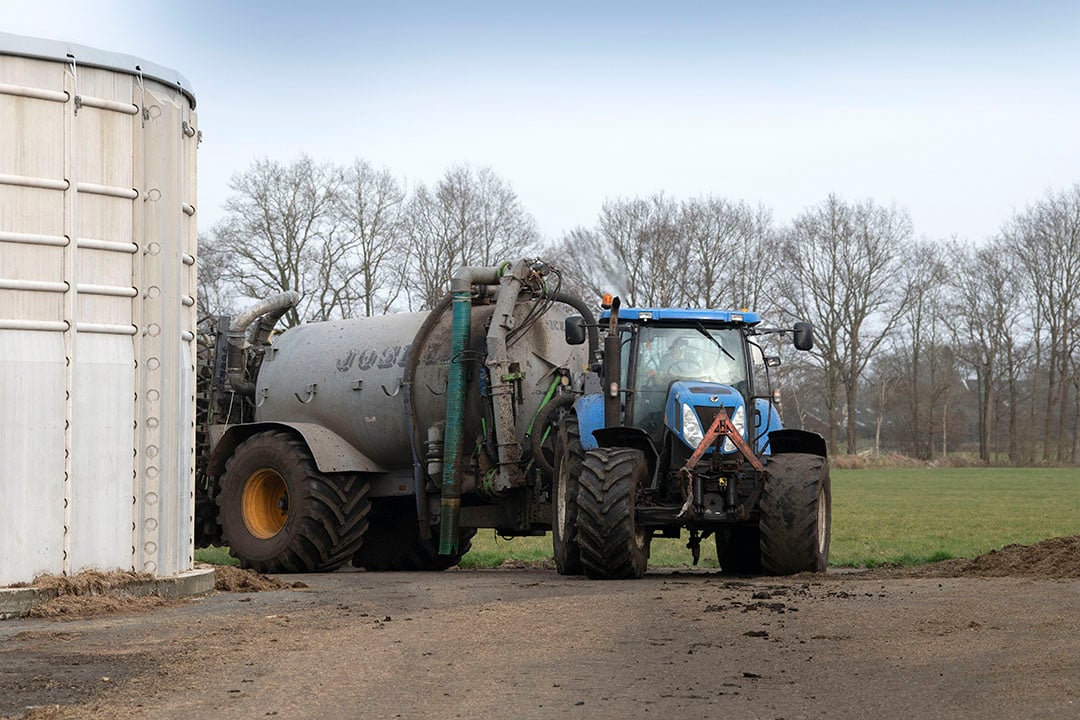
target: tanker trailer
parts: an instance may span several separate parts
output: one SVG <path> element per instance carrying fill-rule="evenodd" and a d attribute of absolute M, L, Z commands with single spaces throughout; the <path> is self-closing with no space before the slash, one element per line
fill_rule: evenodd
<path fill-rule="evenodd" d="M 208 411 L 204 434 L 210 452 L 200 467 L 197 545 L 225 543 L 243 565 L 264 572 L 326 572 L 348 562 L 370 570 L 444 569 L 460 561 L 478 528 L 493 528 L 505 536 L 540 535 L 550 529 L 554 429 L 579 392 L 574 379 L 599 356 L 597 334 L 585 345 L 567 345 L 563 328 L 568 315 L 593 316 L 581 298 L 560 291 L 558 270 L 538 260 L 459 270 L 452 279 L 451 292 L 429 312 L 302 324 L 270 337 L 276 321 L 298 298 L 287 292 L 236 318 L 221 318 L 203 340 L 209 389 L 199 395 Z"/>

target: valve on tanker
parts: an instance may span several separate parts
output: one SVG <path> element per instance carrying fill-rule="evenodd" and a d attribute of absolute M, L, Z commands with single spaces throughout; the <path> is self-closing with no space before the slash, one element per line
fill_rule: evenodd
<path fill-rule="evenodd" d="M 443 470 L 444 439 L 445 427 L 445 422 L 438 422 L 429 427 L 428 431 L 426 460 L 427 462 L 427 471 L 430 477 L 437 478 L 441 477 Z"/>

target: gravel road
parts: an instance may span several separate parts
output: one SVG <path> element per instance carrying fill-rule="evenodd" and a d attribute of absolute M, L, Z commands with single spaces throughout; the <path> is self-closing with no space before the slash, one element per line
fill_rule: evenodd
<path fill-rule="evenodd" d="M 29 619 L 0 622 L 0 717 L 13 718 L 377 718 L 478 717 L 539 718 L 746 717 L 751 718 L 1080 717 L 1080 581 L 1072 571 L 1001 577 L 1007 552 L 981 570 L 971 561 L 916 571 L 874 571 L 774 578 L 734 578 L 714 572 L 651 572 L 640 581 L 598 582 L 533 568 L 400 574 L 352 572 L 287 577 L 307 586 L 256 593 L 219 592 L 199 600 L 71 620 Z M 1071 545 L 1059 550 L 1080 561 Z"/>

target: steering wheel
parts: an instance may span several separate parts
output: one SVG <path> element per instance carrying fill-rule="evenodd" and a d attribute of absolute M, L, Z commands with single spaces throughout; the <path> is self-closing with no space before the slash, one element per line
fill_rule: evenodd
<path fill-rule="evenodd" d="M 696 359 L 690 358 L 677 360 L 669 366 L 669 373 L 682 376 L 690 376 L 702 374 L 704 369 L 700 363 Z"/>

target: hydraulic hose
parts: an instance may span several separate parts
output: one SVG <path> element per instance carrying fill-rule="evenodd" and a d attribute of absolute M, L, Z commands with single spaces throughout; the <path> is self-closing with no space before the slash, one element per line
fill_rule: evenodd
<path fill-rule="evenodd" d="M 465 357 L 471 325 L 472 285 L 498 285 L 503 267 L 467 267 L 458 268 L 451 279 L 452 313 L 450 359 L 447 393 L 446 433 L 444 444 L 444 461 L 442 486 L 439 555 L 450 555 L 457 550 L 462 481 L 461 450 L 464 425 L 464 413 L 466 382 Z"/>
<path fill-rule="evenodd" d="M 587 332 L 590 362 L 596 361 L 600 347 L 598 327 L 595 315 L 591 308 L 578 295 L 565 292 L 558 292 L 550 296 L 552 300 L 568 305 L 578 311 L 585 320 Z"/>
<path fill-rule="evenodd" d="M 444 449 L 439 555 L 451 555 L 458 549 L 458 524 L 461 495 L 461 471 L 459 467 L 463 432 L 465 395 L 465 356 L 471 321 L 471 289 L 454 289 L 452 295 L 452 319 L 449 373 L 447 391 L 446 433 Z"/>
<path fill-rule="evenodd" d="M 548 476 L 554 478 L 555 470 L 551 463 L 544 456 L 542 450 L 543 443 L 552 415 L 561 409 L 568 409 L 577 399 L 574 395 L 564 394 L 552 400 L 539 410 L 535 418 L 532 432 L 530 436 L 530 445 L 536 465 Z"/>

